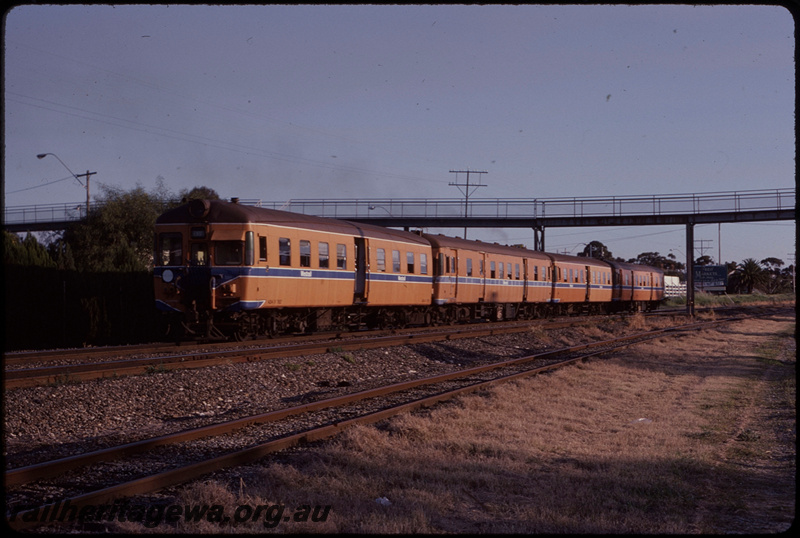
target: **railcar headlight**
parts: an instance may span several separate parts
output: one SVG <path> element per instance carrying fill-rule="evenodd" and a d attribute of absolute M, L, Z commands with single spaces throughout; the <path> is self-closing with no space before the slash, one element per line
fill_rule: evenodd
<path fill-rule="evenodd" d="M 163 271 L 162 275 L 162 279 L 165 283 L 169 283 L 173 281 L 174 277 L 174 273 L 169 269 L 167 269 Z"/>

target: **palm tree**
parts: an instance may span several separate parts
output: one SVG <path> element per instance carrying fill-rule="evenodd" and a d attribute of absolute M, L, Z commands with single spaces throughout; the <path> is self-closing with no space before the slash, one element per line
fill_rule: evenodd
<path fill-rule="evenodd" d="M 736 271 L 741 285 L 745 286 L 748 294 L 752 294 L 754 286 L 758 285 L 763 279 L 764 271 L 760 264 L 753 258 L 749 258 L 742 261 L 737 267 Z"/>

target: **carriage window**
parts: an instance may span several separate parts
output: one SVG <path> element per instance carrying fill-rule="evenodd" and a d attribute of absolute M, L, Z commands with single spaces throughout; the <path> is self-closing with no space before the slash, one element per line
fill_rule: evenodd
<path fill-rule="evenodd" d="M 407 252 L 407 273 L 412 274 L 415 272 L 415 264 L 414 253 L 410 252 Z"/>
<path fill-rule="evenodd" d="M 214 247 L 215 265 L 241 265 L 242 263 L 243 246 L 241 241 L 218 241 L 214 243 Z"/>
<path fill-rule="evenodd" d="M 280 265 L 287 266 L 291 265 L 291 243 L 290 239 L 286 238 L 279 238 L 279 261 Z"/>
<path fill-rule="evenodd" d="M 467 276 L 472 276 L 473 267 L 472 265 L 472 261 L 471 257 L 466 259 L 466 264 Z"/>
<path fill-rule="evenodd" d="M 516 280 L 520 280 L 520 268 L 519 264 L 515 264 L 515 278 Z"/>
<path fill-rule="evenodd" d="M 420 273 L 423 274 L 428 274 L 427 259 L 427 254 L 423 253 L 421 253 L 420 258 Z"/>
<path fill-rule="evenodd" d="M 311 246 L 310 241 L 306 240 L 300 240 L 300 267 L 311 267 Z"/>
<path fill-rule="evenodd" d="M 329 268 L 329 244 L 326 242 L 321 242 L 318 244 L 319 264 L 319 268 Z"/>
<path fill-rule="evenodd" d="M 377 250 L 377 261 L 378 271 L 384 272 L 386 271 L 385 256 L 385 250 L 380 248 L 378 249 Z"/>
<path fill-rule="evenodd" d="M 539 266 L 533 266 L 533 279 L 534 281 L 538 281 L 539 279 L 539 274 L 538 272 Z"/>
<path fill-rule="evenodd" d="M 255 262 L 254 256 L 255 258 L 254 231 L 246 231 L 245 236 L 245 244 L 244 251 L 245 259 L 244 261 L 245 265 L 252 266 Z"/>
<path fill-rule="evenodd" d="M 179 233 L 163 233 L 159 235 L 160 241 L 159 251 L 160 255 L 158 259 L 160 260 L 160 265 L 182 265 L 182 235 Z"/>
<path fill-rule="evenodd" d="M 485 275 L 485 271 L 484 260 L 479 260 L 479 276 L 483 277 Z"/>
<path fill-rule="evenodd" d="M 346 245 L 342 244 L 337 244 L 337 269 L 346 269 Z"/>
<path fill-rule="evenodd" d="M 496 262 L 492 261 L 490 263 L 490 278 L 494 279 L 496 276 Z"/>
<path fill-rule="evenodd" d="M 260 261 L 266 261 L 267 257 L 267 238 L 259 235 L 259 257 Z"/>
<path fill-rule="evenodd" d="M 400 273 L 401 271 L 400 252 L 399 250 L 393 250 L 392 252 L 393 270 L 394 273 Z"/>
<path fill-rule="evenodd" d="M 513 269 L 512 264 L 511 262 L 508 262 L 507 267 L 507 279 L 511 280 L 513 271 L 511 270 Z"/>
<path fill-rule="evenodd" d="M 503 279 L 504 277 L 504 262 L 499 262 L 498 267 L 498 272 L 499 278 Z"/>

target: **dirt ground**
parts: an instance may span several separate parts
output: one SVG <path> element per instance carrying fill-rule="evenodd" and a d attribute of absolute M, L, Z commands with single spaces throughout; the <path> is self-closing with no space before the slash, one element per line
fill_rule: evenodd
<path fill-rule="evenodd" d="M 792 527 L 795 515 L 796 444 L 795 317 L 794 312 L 662 337 L 576 366 L 505 385 L 427 410 L 369 426 L 357 427 L 332 440 L 220 474 L 184 489 L 179 498 L 181 503 L 213 502 L 225 504 L 331 505 L 330 515 L 323 522 L 285 523 L 266 532 L 377 533 L 668 533 L 672 534 L 781 533 Z M 218 524 L 202 523 L 157 530 L 161 532 L 263 532 L 268 530 L 254 523 L 222 529 Z"/>

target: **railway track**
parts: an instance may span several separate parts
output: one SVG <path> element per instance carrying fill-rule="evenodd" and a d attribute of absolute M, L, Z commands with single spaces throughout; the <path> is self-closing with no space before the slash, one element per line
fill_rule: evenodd
<path fill-rule="evenodd" d="M 378 348 L 455 339 L 482 337 L 528 331 L 535 325 L 550 330 L 588 323 L 588 318 L 573 318 L 565 320 L 488 323 L 455 327 L 410 329 L 388 333 L 384 331 L 359 334 L 318 335 L 300 339 L 283 339 L 262 344 L 231 347 L 231 344 L 216 344 L 212 346 L 193 346 L 185 351 L 175 352 L 175 346 L 168 348 L 171 352 L 163 354 L 164 346 L 141 346 L 107 349 L 89 353 L 79 350 L 64 353 L 46 352 L 40 355 L 26 354 L 7 358 L 4 375 L 4 389 L 11 389 L 43 385 L 78 382 L 92 379 L 145 374 L 179 369 L 200 368 L 224 363 L 232 364 L 331 352 Z M 146 357 L 125 358 L 130 354 L 140 355 L 147 352 Z M 69 363 L 49 365 L 53 361 Z"/>
<path fill-rule="evenodd" d="M 143 494 L 177 484 L 216 470 L 254 460 L 285 448 L 331 436 L 354 424 L 375 422 L 396 414 L 426 406 L 500 382 L 543 372 L 663 335 L 702 328 L 743 318 L 732 317 L 643 332 L 613 339 L 555 350 L 425 378 L 398 383 L 199 428 L 7 471 L 7 504 L 21 506 L 28 491 L 31 503 L 43 489 L 48 489 L 52 498 L 62 499 L 48 506 L 37 506 L 40 515 L 47 509 L 52 515 L 66 499 L 73 506 L 103 504 L 115 498 Z M 41 519 L 19 512 L 10 522 L 14 527 L 40 523 Z M 143 456 L 137 463 L 121 464 L 122 458 L 135 458 Z M 191 461 L 182 453 L 188 450 L 195 455 Z M 180 462 L 173 466 L 164 466 L 163 461 Z M 105 477 L 87 483 L 85 477 Z M 113 482 L 121 476 L 131 479 Z M 234 443 L 228 441 L 232 436 L 239 439 Z"/>

